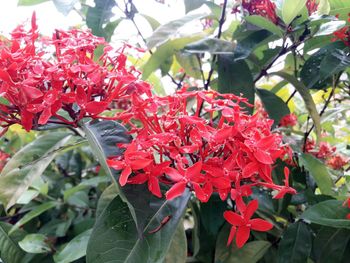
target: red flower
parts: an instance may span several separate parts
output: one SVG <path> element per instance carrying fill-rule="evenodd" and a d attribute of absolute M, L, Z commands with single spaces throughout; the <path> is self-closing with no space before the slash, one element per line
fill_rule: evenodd
<path fill-rule="evenodd" d="M 279 125 L 283 127 L 294 126 L 297 124 L 297 117 L 294 113 L 290 113 L 292 114 L 285 115 L 280 121 Z"/>
<path fill-rule="evenodd" d="M 343 168 L 345 165 L 349 163 L 349 158 L 341 154 L 336 154 L 332 156 L 326 161 L 326 164 L 335 170 L 339 170 Z"/>
<path fill-rule="evenodd" d="M 306 5 L 306 6 L 308 10 L 309 15 L 310 15 L 316 12 L 318 8 L 318 4 L 319 5 L 316 1 L 317 0 L 307 0 Z"/>
<path fill-rule="evenodd" d="M 270 20 L 277 25 L 278 19 L 276 12 L 276 5 L 272 2 L 269 0 L 242 0 L 242 8 L 247 11 L 250 15 L 259 15 L 265 17 Z M 238 12 L 237 6 L 233 11 L 233 13 Z"/>
<path fill-rule="evenodd" d="M 246 243 L 249 238 L 251 230 L 260 231 L 268 231 L 272 229 L 273 225 L 269 222 L 265 220 L 259 219 L 251 219 L 251 218 L 258 207 L 258 201 L 253 199 L 247 206 L 244 212 L 240 214 L 235 213 L 231 211 L 224 211 L 224 217 L 228 223 L 232 225 L 229 236 L 228 240 L 227 245 L 230 245 L 236 233 L 236 244 L 239 249 Z"/>

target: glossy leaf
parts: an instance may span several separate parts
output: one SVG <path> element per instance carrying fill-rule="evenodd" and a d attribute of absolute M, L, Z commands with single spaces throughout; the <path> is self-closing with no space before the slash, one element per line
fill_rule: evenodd
<path fill-rule="evenodd" d="M 330 35 L 331 34 L 345 26 L 345 21 L 329 21 L 331 22 L 321 24 L 319 29 L 315 35 L 316 36 Z"/>
<path fill-rule="evenodd" d="M 24 253 L 18 245 L 18 242 L 22 239 L 25 234 L 25 233 L 21 231 L 17 231 L 15 232 L 10 236 L 8 233 L 11 227 L 11 225 L 4 222 L 0 222 L 0 259 L 5 263 L 20 263 L 24 255 Z"/>
<path fill-rule="evenodd" d="M 314 255 L 316 262 L 323 263 L 341 263 L 348 243 L 350 239 L 350 229 L 341 229 L 343 228 L 336 229 L 329 227 L 322 227 L 317 234 L 314 240 L 313 247 Z"/>
<path fill-rule="evenodd" d="M 314 101 L 311 95 L 305 85 L 293 76 L 287 73 L 283 72 L 275 72 L 270 74 L 271 75 L 276 75 L 286 80 L 295 87 L 295 88 L 299 93 L 304 101 L 306 108 L 308 111 L 314 123 L 317 137 L 318 141 L 321 136 L 321 124 L 320 115 L 319 115 Z"/>
<path fill-rule="evenodd" d="M 58 149 L 66 144 L 72 136 L 70 133 L 58 132 L 52 132 L 38 138 L 20 150 L 11 158 L 2 171 L 0 175 L 0 199 L 7 209 L 14 205 L 19 198 L 28 188 L 45 170 L 50 163 L 55 157 L 59 153 Z"/>
<path fill-rule="evenodd" d="M 86 253 L 88 242 L 92 232 L 92 229 L 90 229 L 76 236 L 65 246 L 63 250 L 59 252 L 54 255 L 54 259 L 55 263 L 69 263 L 74 261 L 86 255 Z"/>
<path fill-rule="evenodd" d="M 284 36 L 283 35 L 283 30 L 279 27 L 269 20 L 262 16 L 256 15 L 252 15 L 250 16 L 246 16 L 245 19 L 248 22 L 263 29 L 265 29 L 269 31 L 274 34 L 278 35 L 280 37 Z"/>
<path fill-rule="evenodd" d="M 33 207 L 31 211 L 26 214 L 19 220 L 17 222 L 11 229 L 9 232 L 9 235 L 25 224 L 29 222 L 31 220 L 40 215 L 48 210 L 53 208 L 57 206 L 57 202 L 51 201 L 52 202 L 47 202 L 37 206 Z"/>
<path fill-rule="evenodd" d="M 183 50 L 186 52 L 196 54 L 202 54 L 206 52 L 210 53 L 211 54 L 232 54 L 234 50 L 235 46 L 236 45 L 232 42 L 214 38 L 205 38 L 190 44 L 186 45 Z"/>
<path fill-rule="evenodd" d="M 157 28 L 151 36 L 147 40 L 147 47 L 150 49 L 163 44 L 168 41 L 171 37 L 172 36 L 177 34 L 177 31 L 187 23 L 192 21 L 195 20 L 201 19 L 209 15 L 205 13 L 201 13 L 199 14 L 188 14 L 181 18 L 167 23 Z"/>
<path fill-rule="evenodd" d="M 328 200 L 316 204 L 306 210 L 301 216 L 301 218 L 307 221 L 312 223 L 335 228 L 343 228 L 350 229 L 350 220 L 346 219 L 346 216 L 349 212 L 347 208 L 343 206 L 343 202 L 336 200 Z"/>
<path fill-rule="evenodd" d="M 297 16 L 301 14 L 301 11 L 305 5 L 307 1 L 308 0 L 284 0 L 282 6 L 282 18 L 285 23 L 285 24 L 289 25 Z"/>
<path fill-rule="evenodd" d="M 332 191 L 333 184 L 330 173 L 329 173 L 328 169 L 323 162 L 322 162 L 316 158 L 309 154 L 302 154 L 300 157 L 301 164 L 306 168 L 314 179 L 317 185 L 323 194 L 328 195 L 332 195 L 333 193 L 333 189 Z"/>
<path fill-rule="evenodd" d="M 332 52 L 328 53 L 322 61 L 320 65 L 320 74 L 321 80 L 325 79 L 346 69 L 350 66 L 350 57 L 348 57 L 346 53 L 342 50 L 335 50 Z"/>
<path fill-rule="evenodd" d="M 154 203 L 142 209 L 150 211 L 142 211 L 147 214 L 146 221 L 142 228 L 138 230 L 133 220 L 127 204 L 118 196 L 112 201 L 97 220 L 90 238 L 87 251 L 87 263 L 100 263 L 112 261 L 116 261 L 128 263 L 139 262 L 152 263 L 163 262 L 183 213 L 189 197 L 188 193 L 171 201 L 166 201 L 160 200 L 155 197 L 150 202 Z M 162 221 L 169 216 L 170 217 L 167 223 L 162 226 L 160 230 L 154 233 L 149 233 L 159 227 Z"/>
<path fill-rule="evenodd" d="M 234 61 L 234 56 L 230 55 L 220 55 L 218 59 L 218 82 L 219 92 L 224 93 L 232 93 L 236 95 L 241 95 L 248 99 L 249 103 L 254 104 L 255 88 L 253 79 L 252 74 L 247 64 L 244 60 Z M 252 112 L 252 108 L 249 108 L 248 111 Z"/>
<path fill-rule="evenodd" d="M 50 246 L 46 243 L 47 238 L 45 235 L 39 234 L 27 234 L 18 244 L 22 249 L 28 253 L 31 253 L 38 254 L 50 252 L 51 250 Z"/>
<path fill-rule="evenodd" d="M 303 263 L 307 262 L 307 258 L 308 258 L 311 250 L 312 244 L 312 236 L 311 232 L 306 224 L 301 221 L 299 221 L 290 225 L 284 233 L 278 249 L 278 263 Z"/>
<path fill-rule="evenodd" d="M 96 212 L 96 217 L 98 218 L 101 214 L 103 211 L 109 204 L 118 194 L 117 188 L 115 184 L 113 183 L 106 188 L 101 195 L 98 201 Z"/>
<path fill-rule="evenodd" d="M 262 89 L 257 89 L 257 93 L 262 102 L 264 106 L 264 107 L 268 113 L 270 118 L 274 120 L 274 125 L 278 125 L 282 117 L 286 116 L 286 115 L 290 114 L 290 111 L 288 107 L 284 101 L 279 97 L 270 91 Z"/>
<path fill-rule="evenodd" d="M 165 258 L 164 263 L 182 263 L 186 262 L 187 254 L 187 241 L 185 231 L 183 224 L 183 222 L 180 222 L 178 227 L 177 228 L 173 238 L 170 245 L 169 249 Z"/>

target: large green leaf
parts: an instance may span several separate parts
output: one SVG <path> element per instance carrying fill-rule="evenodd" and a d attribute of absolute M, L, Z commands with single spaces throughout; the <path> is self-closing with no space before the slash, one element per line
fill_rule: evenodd
<path fill-rule="evenodd" d="M 307 258 L 308 258 L 311 250 L 312 244 L 312 236 L 311 232 L 306 224 L 301 221 L 299 221 L 290 225 L 284 233 L 281 241 L 278 248 L 278 263 L 303 263 L 307 262 Z"/>
<path fill-rule="evenodd" d="M 94 0 L 95 4 L 95 6 L 93 7 L 89 7 L 87 13 L 86 18 L 86 22 L 87 26 L 91 29 L 93 34 L 99 36 L 107 38 L 109 37 L 105 31 L 103 27 L 103 25 L 108 24 L 113 16 L 112 8 L 116 6 L 116 1 L 114 0 Z"/>
<path fill-rule="evenodd" d="M 171 242 L 170 246 L 165 258 L 164 263 L 182 263 L 186 262 L 187 256 L 187 241 L 184 227 L 183 222 L 180 222 L 178 227 Z"/>
<path fill-rule="evenodd" d="M 307 169 L 316 182 L 317 185 L 323 194 L 328 195 L 332 195 L 333 193 L 333 182 L 330 174 L 327 167 L 321 161 L 309 154 L 302 154 L 300 157 L 301 164 Z"/>
<path fill-rule="evenodd" d="M 322 61 L 320 67 L 320 76 L 321 80 L 325 79 L 346 69 L 350 66 L 350 58 L 346 53 L 345 51 L 341 50 L 335 50 L 332 52 L 328 53 Z"/>
<path fill-rule="evenodd" d="M 50 201 L 37 206 L 34 206 L 31 211 L 26 214 L 18 221 L 16 223 L 11 229 L 9 232 L 10 235 L 12 233 L 22 226 L 27 223 L 31 220 L 40 215 L 48 210 L 53 208 L 57 206 L 58 204 L 57 202 L 51 201 Z"/>
<path fill-rule="evenodd" d="M 283 30 L 272 22 L 264 17 L 259 15 L 254 15 L 250 16 L 246 16 L 244 19 L 248 22 L 254 25 L 267 30 L 281 37 L 283 36 Z"/>
<path fill-rule="evenodd" d="M 350 212 L 347 208 L 343 206 L 343 202 L 336 200 L 328 200 L 319 203 L 307 209 L 301 216 L 301 218 L 307 221 L 312 223 L 335 228 L 343 228 L 350 229 L 350 220 L 346 219 L 346 215 Z"/>
<path fill-rule="evenodd" d="M 246 243 L 243 247 L 239 249 L 234 245 L 226 246 L 227 240 L 230 230 L 228 225 L 225 225 L 220 232 L 217 242 L 215 256 L 215 263 L 229 263 L 233 262 L 248 263 L 255 263 L 259 261 L 264 255 L 270 247 L 272 245 L 267 241 L 254 241 Z"/>
<path fill-rule="evenodd" d="M 21 195 L 25 192 L 35 179 L 39 177 L 45 170 L 50 163 L 55 157 L 59 153 L 58 149 L 67 143 L 72 136 L 70 133 L 58 132 L 52 132 L 50 133 L 39 137 L 34 141 L 27 145 L 19 151 L 11 158 L 2 171 L 0 175 L 0 199 L 6 208 L 7 209 L 14 205 Z"/>
<path fill-rule="evenodd" d="M 157 28 L 151 36 L 147 40 L 147 47 L 150 49 L 163 44 L 169 40 L 170 40 L 171 36 L 177 35 L 178 30 L 182 27 L 187 23 L 192 21 L 195 20 L 201 19 L 209 15 L 205 13 L 199 13 L 201 14 L 196 13 L 198 14 L 188 14 L 181 18 L 167 23 Z"/>
<path fill-rule="evenodd" d="M 193 77 L 197 79 L 201 79 L 202 78 L 201 71 L 201 66 L 197 57 L 198 55 L 191 54 L 183 52 L 177 52 L 175 56 L 176 56 L 176 59 L 179 64 L 184 70 L 186 73 L 186 75 Z"/>
<path fill-rule="evenodd" d="M 348 243 L 350 239 L 350 229 L 341 229 L 343 228 L 336 229 L 329 227 L 322 227 L 317 234 L 314 240 L 313 248 L 313 252 L 316 262 L 323 263 L 341 263 Z"/>
<path fill-rule="evenodd" d="M 348 14 L 350 13 L 350 0 L 328 0 L 330 5 L 330 15 L 339 15 L 339 18 L 345 20 L 348 18 Z"/>
<path fill-rule="evenodd" d="M 285 24 L 289 25 L 297 16 L 301 14 L 301 12 L 307 1 L 308 0 L 284 0 L 282 6 L 282 18 L 285 23 Z"/>
<path fill-rule="evenodd" d="M 28 253 L 32 253 L 37 254 L 46 253 L 51 251 L 51 249 L 47 242 L 46 243 L 47 238 L 45 235 L 41 234 L 28 234 L 18 243 L 21 248 Z"/>
<path fill-rule="evenodd" d="M 65 246 L 63 250 L 54 255 L 54 259 L 55 263 L 69 263 L 74 261 L 86 255 L 86 253 L 88 242 L 92 232 L 92 229 L 89 229 L 84 232 L 76 236 Z"/>
<path fill-rule="evenodd" d="M 317 137 L 318 141 L 319 140 L 321 136 L 321 124 L 320 115 L 318 114 L 316 106 L 311 95 L 308 90 L 303 83 L 293 76 L 287 73 L 283 72 L 275 72 L 270 74 L 271 75 L 276 75 L 282 78 L 287 81 L 294 86 L 297 91 L 298 91 L 305 103 L 306 108 L 308 111 L 314 123 L 315 128 Z"/>
<path fill-rule="evenodd" d="M 279 97 L 270 91 L 262 89 L 257 89 L 257 93 L 261 100 L 264 106 L 264 107 L 268 113 L 270 118 L 274 120 L 274 125 L 278 125 L 282 117 L 286 116 L 286 115 L 290 114 L 290 111 L 288 107 L 284 101 Z"/>
<path fill-rule="evenodd" d="M 196 54 L 202 54 L 206 52 L 210 53 L 211 54 L 233 54 L 234 49 L 236 45 L 232 42 L 219 39 L 215 38 L 203 38 L 205 39 L 200 39 L 200 40 L 190 44 L 186 45 L 183 50 L 186 52 Z"/>
<path fill-rule="evenodd" d="M 116 184 L 113 183 L 106 188 L 101 195 L 98 201 L 96 212 L 96 216 L 97 218 L 101 215 L 103 211 L 109 204 L 118 194 L 118 190 L 117 189 Z"/>
<path fill-rule="evenodd" d="M 143 67 L 143 72 L 142 77 L 143 79 L 147 79 L 150 75 L 153 72 L 162 66 L 170 58 L 178 51 L 182 49 L 188 44 L 197 40 L 203 37 L 203 35 L 202 34 L 198 34 L 193 36 L 175 39 L 174 40 L 170 40 L 158 47 L 156 51 L 152 54 L 150 58 L 145 64 Z"/>
<path fill-rule="evenodd" d="M 183 213 L 189 198 L 189 193 L 187 192 L 182 196 L 170 201 L 165 201 L 154 197 L 150 199 L 147 206 L 140 207 L 140 213 L 144 214 L 144 223 L 140 229 L 137 229 L 127 204 L 118 196 L 112 201 L 97 220 L 95 225 L 88 245 L 87 254 L 87 263 L 93 263 L 118 262 L 132 263 L 136 262 L 153 263 L 163 262 Z M 152 233 L 157 227 L 162 226 L 159 231 Z M 134 194 L 138 194 L 138 199 L 144 199 L 144 197 L 140 198 L 140 192 Z M 167 217 L 169 221 L 163 225 L 162 224 Z"/>
<path fill-rule="evenodd" d="M 247 64 L 244 60 L 235 61 L 233 55 L 219 55 L 218 62 L 218 88 L 219 92 L 224 93 L 232 93 L 239 96 L 240 95 L 248 99 L 249 103 L 254 104 L 255 88 L 253 77 L 251 72 Z M 252 108 L 247 109 L 252 113 Z"/>
<path fill-rule="evenodd" d="M 0 222 L 0 259 L 5 263 L 20 263 L 24 255 L 24 252 L 22 251 L 18 245 L 18 242 L 22 239 L 25 234 L 25 233 L 21 231 L 17 231 L 15 232 L 10 236 L 9 237 L 8 232 L 12 226 L 9 224 L 2 222 Z"/>

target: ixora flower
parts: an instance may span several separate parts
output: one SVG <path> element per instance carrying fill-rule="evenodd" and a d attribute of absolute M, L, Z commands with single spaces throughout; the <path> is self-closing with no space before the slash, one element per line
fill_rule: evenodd
<path fill-rule="evenodd" d="M 150 86 L 138 79 L 139 72 L 132 67 L 128 68 L 126 64 L 126 56 L 124 52 L 127 46 L 114 50 L 101 38 L 93 36 L 90 31 L 74 29 L 66 31 L 62 30 L 56 30 L 51 39 L 45 38 L 40 38 L 34 12 L 31 23 L 31 27 L 28 31 L 21 25 L 12 32 L 11 39 L 5 39 L 0 41 L 0 96 L 7 100 L 7 104 L 0 104 L 0 125 L 5 128 L 16 123 L 21 124 L 27 131 L 50 122 L 76 126 L 81 119 L 85 117 L 97 118 L 99 114 L 114 107 L 118 106 L 120 101 L 128 101 L 131 93 L 139 93 L 150 92 Z M 98 58 L 94 56 L 97 49 L 101 49 L 103 54 Z"/>
<path fill-rule="evenodd" d="M 316 12 L 318 8 L 318 4 L 319 5 L 317 1 L 315 0 L 307 0 L 306 5 L 306 6 L 308 10 L 309 15 L 310 15 Z"/>
<path fill-rule="evenodd" d="M 113 118 L 122 122 L 126 127 L 130 127 L 130 133 L 134 138 L 131 143 L 117 146 L 125 149 L 124 154 L 117 156 L 111 156 L 108 160 L 108 165 L 116 170 L 121 171 L 119 181 L 120 185 L 148 183 L 148 190 L 158 197 L 162 197 L 164 193 L 160 189 L 160 184 L 167 185 L 168 189 L 165 193 L 165 198 L 171 200 L 183 194 L 186 188 L 191 189 L 200 202 L 207 202 L 213 193 L 217 193 L 224 202 L 229 198 L 235 203 L 234 209 L 240 213 L 238 221 L 231 220 L 233 212 L 226 212 L 224 217 L 237 227 L 237 246 L 243 246 L 249 236 L 250 229 L 254 230 L 267 231 L 273 226 L 264 220 L 250 219 L 254 212 L 258 207 L 257 200 L 246 204 L 253 192 L 251 188 L 258 187 L 267 188 L 278 192 L 273 198 L 283 198 L 285 194 L 295 194 L 296 192 L 289 184 L 289 170 L 285 168 L 285 185 L 281 186 L 274 183 L 271 175 L 272 167 L 277 159 L 285 160 L 289 158 L 290 148 L 282 143 L 282 135 L 271 132 L 272 120 L 260 117 L 259 113 L 252 115 L 247 114 L 240 105 L 251 106 L 246 99 L 230 94 L 221 94 L 215 91 L 188 91 L 184 88 L 172 95 L 164 97 L 132 95 L 130 108 L 122 112 L 117 113 Z"/>
<path fill-rule="evenodd" d="M 246 11 L 250 15 L 257 15 L 262 16 L 268 19 L 277 25 L 278 21 L 278 17 L 276 13 L 276 5 L 270 0 L 241 0 L 241 6 L 245 12 Z M 233 13 L 239 12 L 238 7 L 234 8 Z"/>
<path fill-rule="evenodd" d="M 297 121 L 297 117 L 294 113 L 290 113 L 292 114 L 289 114 L 283 117 L 280 121 L 279 125 L 283 127 L 290 127 L 294 126 L 298 123 Z"/>

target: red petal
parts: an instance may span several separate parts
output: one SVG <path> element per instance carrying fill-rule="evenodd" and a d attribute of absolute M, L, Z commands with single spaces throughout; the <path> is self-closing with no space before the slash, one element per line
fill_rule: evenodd
<path fill-rule="evenodd" d="M 202 202 L 207 202 L 209 198 L 208 197 L 204 192 L 202 188 L 201 188 L 199 184 L 195 183 L 192 183 L 193 188 L 195 192 L 197 198 Z"/>
<path fill-rule="evenodd" d="M 116 170 L 120 170 L 124 168 L 125 166 L 125 162 L 123 161 L 121 161 L 113 159 L 107 159 L 106 162 L 109 167 L 111 167 Z"/>
<path fill-rule="evenodd" d="M 170 177 L 173 181 L 177 182 L 183 179 L 185 177 L 179 173 L 176 169 L 169 167 L 168 167 L 164 169 L 164 173 Z"/>
<path fill-rule="evenodd" d="M 139 170 L 144 168 L 151 164 L 153 161 L 154 160 L 147 159 L 141 158 L 143 159 L 133 160 L 129 160 L 129 164 L 133 170 Z"/>
<path fill-rule="evenodd" d="M 124 170 L 122 172 L 119 178 L 119 182 L 121 186 L 123 186 L 127 183 L 129 175 L 130 175 L 132 171 L 130 167 L 131 166 L 126 166 Z"/>
<path fill-rule="evenodd" d="M 271 148 L 272 145 L 273 147 L 275 140 L 276 140 L 275 135 L 270 135 L 270 136 L 263 138 L 257 143 L 257 147 L 261 149 L 267 149 Z"/>
<path fill-rule="evenodd" d="M 76 90 L 76 100 L 77 104 L 81 107 L 86 105 L 85 104 L 87 103 L 87 96 L 84 89 L 80 86 L 78 86 Z"/>
<path fill-rule="evenodd" d="M 177 197 L 182 195 L 182 194 L 185 190 L 186 186 L 186 182 L 179 182 L 175 184 L 167 191 L 166 195 L 166 199 L 168 200 L 171 200 Z"/>
<path fill-rule="evenodd" d="M 252 219 L 248 222 L 251 224 L 251 229 L 257 231 L 268 231 L 272 229 L 273 228 L 273 224 L 265 220 L 261 219 L 257 218 L 259 219 Z"/>
<path fill-rule="evenodd" d="M 236 237 L 236 243 L 238 248 L 241 248 L 246 243 L 249 238 L 250 232 L 250 228 L 246 226 L 239 226 L 238 229 Z"/>
<path fill-rule="evenodd" d="M 228 236 L 227 246 L 229 246 L 232 242 L 233 239 L 236 232 L 236 227 L 232 226 L 230 230 L 229 237 Z"/>
<path fill-rule="evenodd" d="M 140 173 L 128 179 L 128 184 L 142 184 L 146 182 L 149 178 L 147 174 L 143 173 Z"/>
<path fill-rule="evenodd" d="M 23 87 L 22 85 L 22 90 L 26 97 L 33 100 L 37 98 L 39 98 L 43 96 L 43 94 L 39 89 L 29 86 L 24 85 Z"/>
<path fill-rule="evenodd" d="M 243 178 L 248 178 L 252 176 L 253 174 L 258 173 L 259 169 L 259 164 L 255 162 L 251 162 L 247 164 L 243 169 L 242 174 Z"/>
<path fill-rule="evenodd" d="M 148 187 L 149 191 L 155 195 L 156 196 L 160 198 L 162 197 L 161 191 L 160 189 L 159 182 L 157 178 L 153 176 L 152 175 L 149 179 L 148 183 Z"/>
<path fill-rule="evenodd" d="M 236 226 L 240 226 L 240 225 L 244 224 L 244 221 L 242 217 L 236 213 L 235 213 L 231 211 L 225 211 L 224 213 L 224 217 L 226 221 L 227 221 L 232 225 Z"/>
<path fill-rule="evenodd" d="M 32 127 L 33 118 L 33 114 L 28 112 L 29 111 L 23 110 L 21 112 L 21 123 L 23 127 L 24 127 L 26 131 L 30 131 Z"/>
<path fill-rule="evenodd" d="M 195 179 L 200 173 L 202 169 L 202 161 L 200 161 L 196 163 L 192 166 L 187 169 L 186 168 L 185 175 L 186 177 Z"/>
<path fill-rule="evenodd" d="M 256 149 L 256 151 L 254 153 L 254 157 L 260 162 L 264 164 L 272 164 L 273 162 L 272 158 L 271 158 L 270 154 L 262 150 L 258 149 Z"/>
<path fill-rule="evenodd" d="M 244 218 L 247 220 L 251 218 L 254 213 L 258 208 L 258 201 L 256 200 L 251 201 L 249 204 L 248 204 L 244 213 Z"/>
<path fill-rule="evenodd" d="M 42 112 L 38 121 L 38 124 L 42 124 L 40 125 L 46 124 L 49 119 L 52 115 L 51 111 L 51 107 L 49 106 L 45 108 L 43 112 Z"/>
<path fill-rule="evenodd" d="M 108 105 L 108 102 L 103 102 L 93 101 L 86 104 L 86 110 L 89 114 L 94 115 L 96 115 L 104 111 Z"/>

